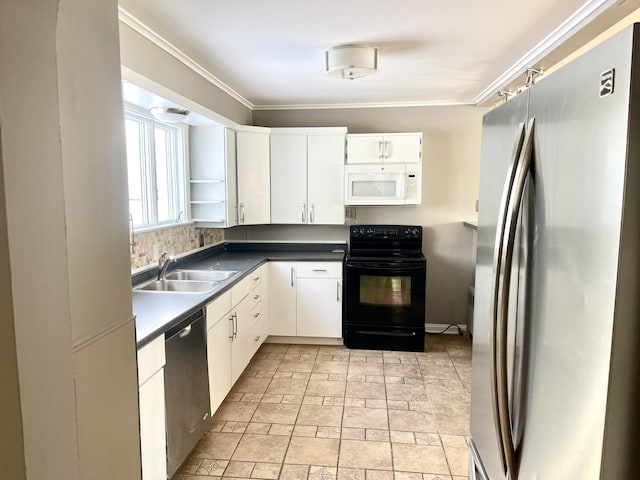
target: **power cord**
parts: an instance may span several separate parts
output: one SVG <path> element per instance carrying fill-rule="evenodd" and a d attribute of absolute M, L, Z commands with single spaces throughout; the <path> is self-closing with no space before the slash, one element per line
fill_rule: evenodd
<path fill-rule="evenodd" d="M 459 325 L 454 324 L 450 324 L 445 328 L 441 331 L 437 332 L 425 332 L 428 334 L 436 335 L 440 335 L 446 333 L 449 329 L 453 327 L 457 328 L 458 332 L 458 335 L 464 335 L 464 333 L 462 329 Z"/>

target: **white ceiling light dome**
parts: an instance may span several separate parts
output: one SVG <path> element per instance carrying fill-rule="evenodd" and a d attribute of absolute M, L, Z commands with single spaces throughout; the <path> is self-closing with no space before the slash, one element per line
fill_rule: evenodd
<path fill-rule="evenodd" d="M 325 52 L 325 73 L 345 79 L 351 80 L 364 77 L 378 72 L 378 48 L 366 45 L 348 44 L 328 48 Z"/>
<path fill-rule="evenodd" d="M 187 110 L 182 108 L 161 106 L 153 106 L 149 110 L 153 117 L 160 121 L 168 123 L 178 123 L 182 122 L 186 119 L 190 112 Z"/>

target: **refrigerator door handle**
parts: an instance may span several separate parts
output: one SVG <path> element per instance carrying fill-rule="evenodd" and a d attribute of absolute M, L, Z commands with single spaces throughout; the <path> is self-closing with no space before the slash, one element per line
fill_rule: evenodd
<path fill-rule="evenodd" d="M 506 468 L 507 478 L 511 480 L 518 480 L 518 469 L 515 451 L 515 444 L 511 427 L 511 416 L 508 394 L 507 352 L 508 317 L 509 299 L 513 258 L 518 218 L 521 206 L 524 188 L 531 165 L 533 150 L 533 144 L 534 118 L 528 121 L 526 134 L 517 165 L 505 219 L 505 234 L 502 240 L 502 286 L 498 303 L 496 329 L 496 377 L 498 409 Z"/>
<path fill-rule="evenodd" d="M 497 344 L 496 340 L 498 317 L 498 307 L 500 288 L 500 280 L 504 274 L 502 260 L 503 238 L 505 234 L 507 212 L 515 178 L 515 174 L 523 145 L 525 133 L 525 126 L 523 122 L 519 128 L 504 186 L 499 209 L 493 258 L 493 284 L 490 308 L 490 317 L 491 323 L 489 343 L 491 359 L 491 377 L 493 418 L 498 442 L 501 462 L 505 471 L 507 467 L 507 461 L 505 457 L 504 441 L 502 437 L 503 431 L 499 409 L 498 394 L 497 370 L 498 366 L 497 359 Z"/>

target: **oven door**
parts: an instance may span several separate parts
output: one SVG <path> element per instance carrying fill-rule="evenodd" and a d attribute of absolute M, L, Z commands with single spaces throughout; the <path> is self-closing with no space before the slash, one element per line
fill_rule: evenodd
<path fill-rule="evenodd" d="M 419 327 L 424 329 L 425 321 L 425 281 L 426 267 L 424 262 L 386 262 L 348 261 L 346 265 L 345 306 L 345 324 L 392 327 Z"/>

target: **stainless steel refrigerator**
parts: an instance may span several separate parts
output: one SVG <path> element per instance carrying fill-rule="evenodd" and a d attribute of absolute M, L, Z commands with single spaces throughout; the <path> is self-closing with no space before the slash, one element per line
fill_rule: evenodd
<path fill-rule="evenodd" d="M 470 458 L 470 479 L 621 480 L 640 478 L 640 441 L 638 437 L 640 402 L 640 116 L 640 29 L 635 25 L 614 36 L 484 116 L 483 128 L 474 320 Z"/>

